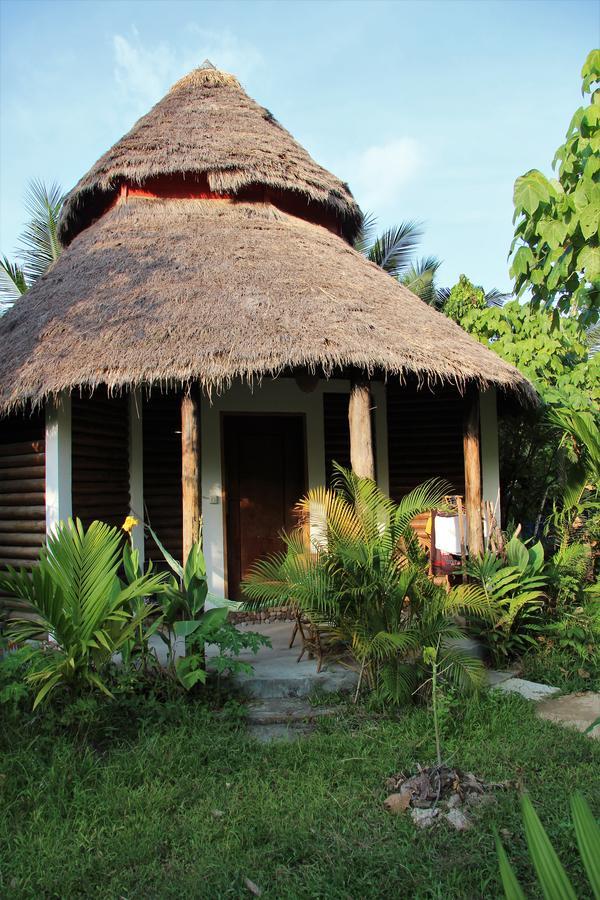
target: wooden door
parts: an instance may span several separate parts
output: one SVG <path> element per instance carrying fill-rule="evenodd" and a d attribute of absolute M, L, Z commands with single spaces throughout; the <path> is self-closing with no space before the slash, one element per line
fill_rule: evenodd
<path fill-rule="evenodd" d="M 281 530 L 294 528 L 295 523 L 294 507 L 305 491 L 305 446 L 303 417 L 290 415 L 225 415 L 223 429 L 225 473 L 228 596 L 235 600 L 242 600 L 240 583 L 253 562 L 282 549 Z"/>

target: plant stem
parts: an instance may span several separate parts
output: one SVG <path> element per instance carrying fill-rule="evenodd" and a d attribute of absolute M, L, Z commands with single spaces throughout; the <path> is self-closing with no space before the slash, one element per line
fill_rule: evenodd
<path fill-rule="evenodd" d="M 436 755 L 438 768 L 442 766 L 441 749 L 438 715 L 437 700 L 437 658 L 433 661 L 432 668 L 432 691 L 433 713 L 436 748 Z"/>

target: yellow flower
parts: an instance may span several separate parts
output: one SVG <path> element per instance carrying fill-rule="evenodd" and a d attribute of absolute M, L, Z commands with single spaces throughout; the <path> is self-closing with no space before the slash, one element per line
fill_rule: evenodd
<path fill-rule="evenodd" d="M 126 532 L 127 534 L 131 534 L 134 527 L 140 524 L 138 519 L 134 516 L 128 515 L 125 520 L 122 526 L 122 530 Z"/>

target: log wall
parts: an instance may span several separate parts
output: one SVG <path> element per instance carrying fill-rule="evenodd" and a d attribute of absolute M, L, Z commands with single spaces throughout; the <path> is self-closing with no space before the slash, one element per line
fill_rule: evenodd
<path fill-rule="evenodd" d="M 36 559 L 45 538 L 46 522 L 45 499 L 45 424 L 43 413 L 39 412 L 31 416 L 21 414 L 0 419 L 0 565 L 31 566 Z"/>
<path fill-rule="evenodd" d="M 72 508 L 74 517 L 79 517 L 86 528 L 94 520 L 99 520 L 120 528 L 129 512 L 130 504 L 129 473 L 129 438 L 128 395 L 108 397 L 105 390 L 99 389 L 90 397 L 72 397 Z"/>

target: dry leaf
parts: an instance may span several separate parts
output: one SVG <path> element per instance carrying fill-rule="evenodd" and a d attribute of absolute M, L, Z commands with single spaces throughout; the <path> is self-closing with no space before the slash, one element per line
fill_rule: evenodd
<path fill-rule="evenodd" d="M 260 897 L 262 894 L 262 890 L 252 881 L 248 878 L 244 878 L 244 883 L 248 890 L 255 896 Z"/>
<path fill-rule="evenodd" d="M 387 810 L 394 813 L 398 813 L 407 809 L 410 805 L 411 795 L 407 792 L 400 793 L 394 793 L 389 795 L 384 802 L 384 805 Z"/>
<path fill-rule="evenodd" d="M 581 678 L 588 679 L 590 678 L 590 673 L 586 670 L 582 668 L 578 668 L 578 674 Z"/>

